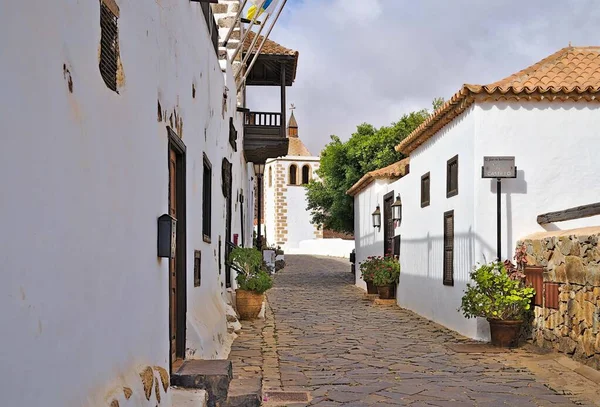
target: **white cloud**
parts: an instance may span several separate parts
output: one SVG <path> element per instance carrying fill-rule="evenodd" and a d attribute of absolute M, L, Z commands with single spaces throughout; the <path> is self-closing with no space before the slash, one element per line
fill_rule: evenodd
<path fill-rule="evenodd" d="M 314 154 L 319 152 L 333 133 L 346 140 L 358 124 L 365 121 L 377 126 L 386 125 L 398 119 L 402 114 L 421 108 L 429 108 L 432 99 L 437 96 L 450 97 L 464 83 L 486 84 L 501 79 L 568 45 L 600 45 L 600 32 L 597 28 L 600 12 L 595 0 L 566 0 L 562 1 L 536 0 L 455 0 L 451 1 L 431 0 L 289 0 L 285 12 L 271 35 L 271 39 L 300 52 L 297 78 L 293 87 L 288 89 L 288 103 L 295 103 L 300 136 Z M 277 89 L 248 88 L 249 106 L 259 111 L 279 109 L 279 94 Z"/>

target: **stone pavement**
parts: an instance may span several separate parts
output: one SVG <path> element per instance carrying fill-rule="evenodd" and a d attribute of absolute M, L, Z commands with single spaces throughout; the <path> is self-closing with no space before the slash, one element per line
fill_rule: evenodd
<path fill-rule="evenodd" d="M 555 380 L 554 386 L 541 374 L 545 369 L 543 365 L 537 365 L 529 352 L 522 350 L 499 353 L 456 353 L 446 345 L 470 343 L 468 339 L 399 307 L 375 305 L 363 299 L 363 291 L 352 285 L 353 279 L 347 262 L 329 258 L 287 255 L 286 268 L 276 275 L 274 288 L 268 292 L 268 306 L 263 337 L 263 383 L 264 405 L 295 406 L 390 406 L 401 405 L 424 406 L 541 406 L 594 405 L 600 397 L 593 398 L 595 383 L 583 380 L 576 385 L 589 388 L 575 395 Z M 292 396 L 299 397 L 308 392 L 311 402 L 277 402 L 269 399 L 269 391 L 298 392 Z"/>

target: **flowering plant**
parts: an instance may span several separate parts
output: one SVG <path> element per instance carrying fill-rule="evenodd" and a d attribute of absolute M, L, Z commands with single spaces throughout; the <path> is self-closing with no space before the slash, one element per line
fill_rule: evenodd
<path fill-rule="evenodd" d="M 366 261 L 361 263 L 360 266 L 362 277 L 364 281 L 371 281 L 376 286 L 385 286 L 397 282 L 400 274 L 400 263 L 392 256 L 369 256 Z"/>
<path fill-rule="evenodd" d="M 534 289 L 525 285 L 521 279 L 512 278 L 503 263 L 499 262 L 480 265 L 471 272 L 470 276 L 474 283 L 468 283 L 463 297 L 460 309 L 466 318 L 481 317 L 503 320 L 521 320 L 531 308 L 531 301 L 535 293 Z"/>
<path fill-rule="evenodd" d="M 524 243 L 516 248 L 514 258 L 516 265 L 509 260 L 504 260 L 504 265 L 510 278 L 513 280 L 517 280 L 523 282 L 525 281 L 525 275 L 524 270 L 527 263 L 527 257 L 526 246 Z"/>

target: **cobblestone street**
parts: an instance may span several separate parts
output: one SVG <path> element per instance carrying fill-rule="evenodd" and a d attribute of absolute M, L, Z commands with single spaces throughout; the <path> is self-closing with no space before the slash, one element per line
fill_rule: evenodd
<path fill-rule="evenodd" d="M 444 406 L 518 406 L 595 405 L 586 395 L 573 396 L 576 392 L 558 388 L 523 366 L 524 350 L 499 353 L 457 353 L 448 348 L 448 344 L 468 342 L 465 338 L 408 311 L 392 306 L 379 306 L 363 299 L 363 291 L 354 286 L 348 263 L 341 260 L 303 256 L 286 256 L 287 267 L 276 276 L 274 288 L 268 292 L 268 306 L 263 349 L 263 391 L 310 392 L 310 406 L 366 406 L 379 405 Z M 580 393 L 594 386 L 573 379 L 571 385 L 580 385 Z M 304 404 L 285 403 L 277 405 L 297 406 Z M 274 402 L 265 397 L 266 406 Z"/>

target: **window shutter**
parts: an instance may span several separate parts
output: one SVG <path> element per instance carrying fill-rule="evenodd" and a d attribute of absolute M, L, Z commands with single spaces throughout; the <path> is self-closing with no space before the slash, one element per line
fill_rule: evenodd
<path fill-rule="evenodd" d="M 454 280 L 453 276 L 454 272 L 453 265 L 454 255 L 453 257 L 454 247 L 454 214 L 452 210 L 444 214 L 444 254 L 443 277 L 443 284 L 446 285 L 453 286 Z"/>
<path fill-rule="evenodd" d="M 101 33 L 100 56 L 99 68 L 102 77 L 107 87 L 112 90 L 118 93 L 117 88 L 118 54 L 118 29 L 117 22 L 118 18 L 102 0 L 100 3 L 100 19 Z"/>

